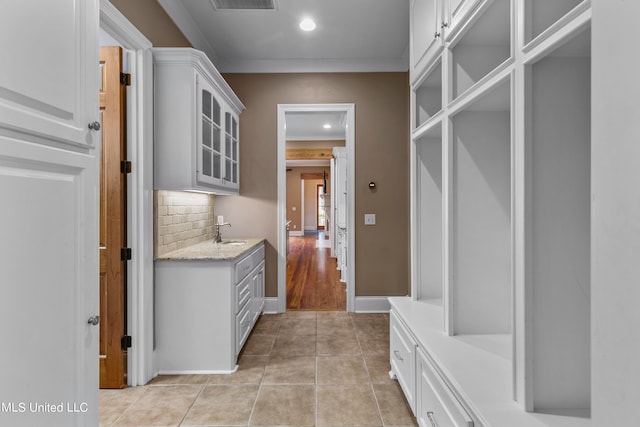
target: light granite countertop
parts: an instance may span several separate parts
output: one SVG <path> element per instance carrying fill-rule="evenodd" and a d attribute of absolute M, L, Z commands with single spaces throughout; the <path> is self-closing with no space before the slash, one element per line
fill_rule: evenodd
<path fill-rule="evenodd" d="M 251 238 L 247 239 L 232 239 L 224 240 L 220 243 L 215 243 L 211 240 L 200 243 L 170 252 L 155 258 L 157 260 L 233 260 L 240 257 L 264 242 L 265 238 Z"/>

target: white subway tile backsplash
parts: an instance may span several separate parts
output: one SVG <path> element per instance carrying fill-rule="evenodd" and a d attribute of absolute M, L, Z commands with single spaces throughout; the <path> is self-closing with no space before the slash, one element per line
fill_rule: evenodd
<path fill-rule="evenodd" d="M 156 190 L 154 194 L 154 230 L 155 240 L 154 249 L 157 256 L 213 238 L 214 230 L 214 196 L 205 194 Z"/>

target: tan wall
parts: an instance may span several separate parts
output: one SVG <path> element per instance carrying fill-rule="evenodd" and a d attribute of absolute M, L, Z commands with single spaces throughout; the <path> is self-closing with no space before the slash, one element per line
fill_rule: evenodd
<path fill-rule="evenodd" d="M 301 173 L 322 173 L 324 170 L 327 174 L 327 185 L 330 189 L 330 166 L 324 167 L 298 167 L 286 168 L 291 170 L 286 173 L 286 193 L 287 219 L 292 220 L 290 231 L 298 232 L 303 231 L 301 219 L 302 210 L 301 191 Z M 322 180 L 306 180 L 305 182 L 313 182 L 314 190 L 317 183 L 322 183 Z M 308 195 L 305 189 L 305 197 L 313 199 L 314 195 Z M 305 225 L 309 225 L 305 220 Z M 295 212 L 292 207 L 296 208 Z M 308 213 L 305 208 L 306 215 Z"/>
<path fill-rule="evenodd" d="M 306 74 L 226 74 L 225 78 L 247 108 L 242 114 L 240 125 L 241 151 L 241 196 L 220 196 L 216 198 L 216 214 L 226 216 L 234 226 L 227 232 L 232 237 L 265 237 L 267 241 L 266 262 L 266 292 L 269 297 L 277 297 L 277 104 L 298 103 L 354 103 L 356 118 L 355 201 L 356 231 L 355 253 L 356 259 L 356 296 L 405 295 L 409 293 L 409 88 L 408 73 L 310 73 Z M 363 226 L 364 213 L 377 213 L 377 226 Z M 376 181 L 377 189 L 374 193 L 367 187 L 370 181 Z"/>
<path fill-rule="evenodd" d="M 241 118 L 241 196 L 226 196 L 216 198 L 216 213 L 228 216 L 234 227 L 226 232 L 232 237 L 264 236 L 267 240 L 266 263 L 267 297 L 277 297 L 277 149 L 276 112 L 278 103 L 354 103 L 356 107 L 356 230 L 356 296 L 403 295 L 409 293 L 409 151 L 409 94 L 408 73 L 306 73 L 302 74 L 226 74 L 226 78 L 236 93 L 247 107 Z M 190 46 L 189 42 L 171 20 L 156 0 L 110 0 L 156 47 L 177 47 Z M 376 213 L 378 225 L 364 227 L 363 213 Z M 367 185 L 370 180 L 376 181 L 379 189 L 374 193 L 369 190 Z"/>
<path fill-rule="evenodd" d="M 190 43 L 158 3 L 157 0 L 110 0 L 111 3 L 152 43 L 154 47 L 191 47 Z"/>

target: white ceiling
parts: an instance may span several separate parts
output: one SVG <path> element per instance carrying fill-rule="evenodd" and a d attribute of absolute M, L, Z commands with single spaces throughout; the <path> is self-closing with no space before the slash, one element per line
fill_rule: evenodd
<path fill-rule="evenodd" d="M 346 112 L 326 112 L 317 111 L 313 112 L 287 112 L 285 115 L 285 137 L 287 141 L 300 141 L 306 144 L 310 144 L 303 141 L 313 141 L 315 149 L 319 141 L 334 141 L 338 140 L 342 141 L 346 140 Z M 298 166 L 329 166 L 329 160 L 286 160 L 287 167 Z M 323 125 L 328 124 L 332 127 L 327 130 Z M 326 143 L 327 147 L 335 145 L 335 143 Z"/>
<path fill-rule="evenodd" d="M 287 112 L 285 116 L 286 136 L 286 141 L 335 140 L 346 140 L 346 112 Z M 330 125 L 328 129 L 323 126 Z"/>
<path fill-rule="evenodd" d="M 195 48 L 204 51 L 220 72 L 363 72 L 406 71 L 408 67 L 409 21 L 409 0 L 276 0 L 276 10 L 216 10 L 210 0 L 157 0 Z M 312 17 L 318 25 L 315 31 L 306 33 L 298 28 L 299 21 L 306 16 Z"/>

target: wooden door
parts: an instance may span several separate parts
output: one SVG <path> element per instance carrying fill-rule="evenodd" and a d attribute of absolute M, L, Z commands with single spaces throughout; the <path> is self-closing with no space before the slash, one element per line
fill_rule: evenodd
<path fill-rule="evenodd" d="M 127 284 L 126 227 L 126 137 L 125 109 L 126 103 L 126 78 L 122 79 L 122 49 L 118 47 L 100 47 L 100 65 L 102 80 L 100 95 L 100 108 L 102 116 L 102 150 L 100 184 L 100 317 L 100 388 L 122 388 L 127 386 L 127 346 L 125 337 L 126 333 L 126 296 Z"/>

